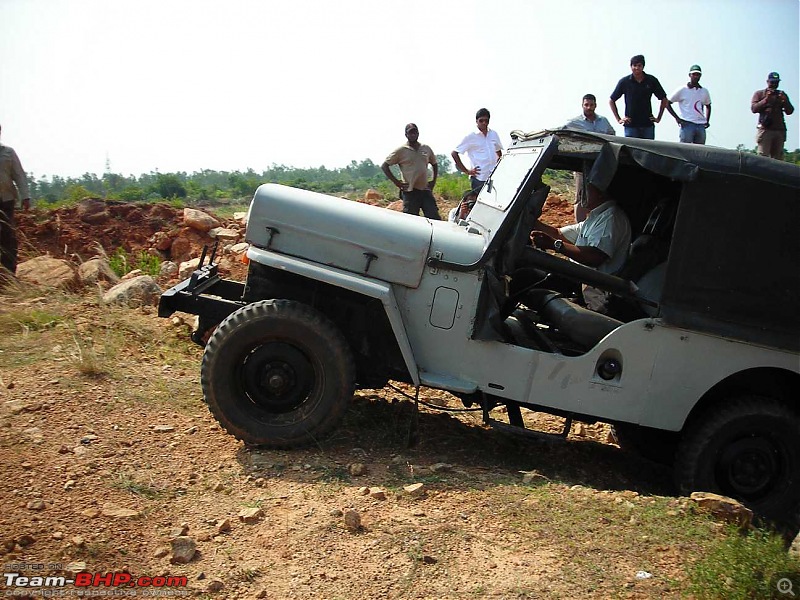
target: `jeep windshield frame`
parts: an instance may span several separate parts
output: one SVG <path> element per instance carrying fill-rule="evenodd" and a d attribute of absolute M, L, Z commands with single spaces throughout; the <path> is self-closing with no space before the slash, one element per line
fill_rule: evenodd
<path fill-rule="evenodd" d="M 466 272 L 481 268 L 505 242 L 506 238 L 520 216 L 528 200 L 534 192 L 551 158 L 558 146 L 558 138 L 552 135 L 546 135 L 508 150 L 502 157 L 481 190 L 475 205 L 470 214 L 467 227 L 478 231 L 484 238 L 484 250 L 480 258 L 472 264 L 452 263 L 433 256 L 427 259 L 427 266 Z"/>

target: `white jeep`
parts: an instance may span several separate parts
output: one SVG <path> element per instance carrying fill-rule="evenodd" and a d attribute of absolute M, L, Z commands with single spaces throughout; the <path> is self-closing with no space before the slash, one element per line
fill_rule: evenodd
<path fill-rule="evenodd" d="M 672 464 L 680 491 L 713 491 L 737 498 L 789 532 L 800 528 L 800 244 L 795 225 L 800 221 L 800 167 L 730 150 L 564 131 L 520 134 L 497 165 L 466 222 L 434 221 L 276 184 L 261 185 L 251 203 L 247 228 L 249 271 L 246 284 L 221 279 L 212 261 L 163 295 L 159 312 L 164 317 L 179 309 L 200 316 L 195 342 L 210 334 L 202 363 L 202 387 L 209 409 L 228 432 L 249 444 L 283 448 L 308 444 L 332 431 L 347 410 L 354 388 L 380 388 L 390 379 L 453 392 L 468 405 L 479 404 L 490 422 L 493 407 L 507 406 L 508 427 L 524 428 L 520 408 L 546 412 L 582 421 L 613 423 L 621 444 Z M 545 169 L 579 171 L 614 198 L 630 218 L 633 236 L 627 264 L 612 276 L 531 247 L 528 235 L 548 196 Z M 511 295 L 516 270 L 531 266 L 611 293 L 611 315 L 598 314 L 547 288 L 547 280 Z"/>

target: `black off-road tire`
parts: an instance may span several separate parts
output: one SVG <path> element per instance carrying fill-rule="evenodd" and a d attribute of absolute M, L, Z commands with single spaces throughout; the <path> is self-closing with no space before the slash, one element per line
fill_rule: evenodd
<path fill-rule="evenodd" d="M 776 526 L 787 536 L 795 536 L 800 528 L 800 411 L 774 398 L 755 396 L 743 396 L 731 400 L 707 413 L 706 418 L 690 426 L 679 445 L 675 463 L 675 479 L 681 492 L 688 495 L 693 491 L 708 491 L 736 498 L 752 509 L 759 517 Z"/>
<path fill-rule="evenodd" d="M 331 321 L 309 306 L 291 300 L 265 300 L 248 305 L 231 314 L 216 329 L 207 344 L 202 363 L 201 381 L 205 399 L 211 412 L 226 431 L 248 444 L 276 448 L 287 448 L 309 445 L 329 434 L 345 414 L 353 395 L 354 363 L 351 351 L 343 335 Z"/>

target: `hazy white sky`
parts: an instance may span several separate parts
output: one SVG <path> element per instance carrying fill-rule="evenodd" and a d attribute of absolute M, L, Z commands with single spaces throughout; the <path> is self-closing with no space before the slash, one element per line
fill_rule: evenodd
<path fill-rule="evenodd" d="M 474 111 L 485 105 L 492 111 L 491 125 L 507 146 L 512 129 L 535 130 L 558 125 L 579 113 L 582 94 L 592 92 L 599 98 L 598 113 L 611 116 L 606 102 L 618 79 L 628 73 L 631 55 L 645 54 L 646 71 L 658 77 L 668 94 L 685 83 L 690 65 L 700 63 L 714 105 L 707 143 L 725 147 L 754 146 L 756 117 L 748 108 L 753 91 L 764 87 L 768 71 L 781 73 L 782 87 L 799 110 L 799 0 L 498 0 L 491 2 L 436 0 L 387 3 L 374 0 L 313 1 L 309 0 L 0 0 L 0 122 L 3 142 L 16 148 L 26 170 L 37 177 L 104 172 L 107 156 L 113 172 L 138 175 L 147 172 L 264 169 L 274 163 L 300 167 L 341 167 L 367 157 L 380 164 L 389 151 L 404 141 L 403 128 L 411 120 L 420 126 L 420 140 L 445 155 L 474 127 Z M 678 127 L 668 113 L 656 130 L 657 139 L 677 141 Z M 788 149 L 799 147 L 800 110 L 788 118 Z"/>

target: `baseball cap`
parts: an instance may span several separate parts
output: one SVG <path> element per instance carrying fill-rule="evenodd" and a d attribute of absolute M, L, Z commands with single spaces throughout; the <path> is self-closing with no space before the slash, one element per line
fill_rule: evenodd
<path fill-rule="evenodd" d="M 411 130 L 418 130 L 418 128 L 416 124 L 414 123 L 408 123 L 405 128 L 405 132 L 407 133 Z"/>
<path fill-rule="evenodd" d="M 702 73 L 701 67 L 699 65 L 695 64 L 690 67 L 689 74 L 696 73 Z"/>
<path fill-rule="evenodd" d="M 780 81 L 780 77 L 779 73 L 775 72 L 770 72 L 767 77 L 767 80 L 775 80 Z"/>

